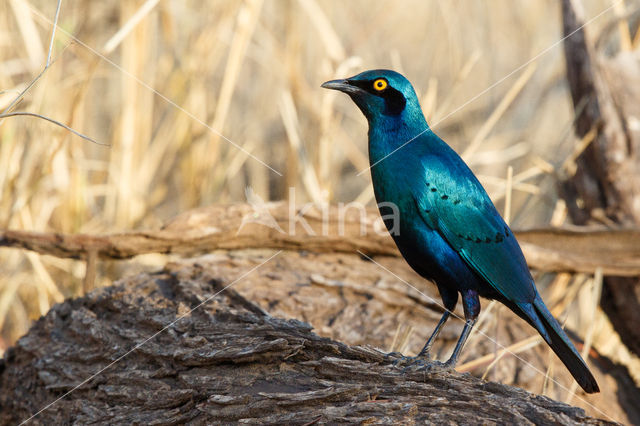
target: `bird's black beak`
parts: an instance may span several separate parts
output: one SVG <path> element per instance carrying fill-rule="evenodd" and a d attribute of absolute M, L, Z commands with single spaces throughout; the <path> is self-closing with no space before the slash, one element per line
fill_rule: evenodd
<path fill-rule="evenodd" d="M 362 89 L 350 83 L 349 80 L 343 79 L 334 80 L 328 81 L 322 84 L 321 87 L 329 89 L 336 90 L 347 93 L 355 93 L 362 92 Z"/>

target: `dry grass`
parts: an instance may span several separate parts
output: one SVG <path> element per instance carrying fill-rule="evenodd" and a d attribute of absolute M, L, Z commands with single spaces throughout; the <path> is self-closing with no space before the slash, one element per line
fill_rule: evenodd
<path fill-rule="evenodd" d="M 200 205 L 244 200 L 247 185 L 264 199 L 284 199 L 294 186 L 296 201 L 373 201 L 368 173 L 356 174 L 367 167 L 365 119 L 345 97 L 319 88 L 322 81 L 376 67 L 394 68 L 405 73 L 414 83 L 428 119 L 453 147 L 464 154 L 502 210 L 505 198 L 513 227 L 562 223 L 565 211 L 555 195 L 553 171 L 570 159 L 576 144 L 571 131 L 572 110 L 564 76 L 564 64 L 561 44 L 461 109 L 457 109 L 561 38 L 559 5 L 554 0 L 476 2 L 435 0 L 394 2 L 330 0 L 215 2 L 128 1 L 88 1 L 62 2 L 58 31 L 53 44 L 53 63 L 13 110 L 34 112 L 57 120 L 111 147 L 95 145 L 45 121 L 29 117 L 9 117 L 0 123 L 0 224 L 2 228 L 93 233 L 156 226 L 180 212 Z M 85 264 L 0 248 L 0 352 L 26 331 L 31 321 L 47 311 L 51 304 L 80 293 Z M 46 62 L 56 2 L 37 0 L 11 0 L 0 5 L 0 110 L 4 110 L 41 70 Z M 556 302 L 579 310 L 573 321 L 591 321 L 595 304 L 575 291 L 576 304 L 556 296 Z M 97 276 L 105 282 L 122 274 L 121 265 L 102 265 Z M 638 48 L 640 37 L 620 27 L 621 46 Z M 617 6 L 588 28 L 593 35 L 623 9 Z M 612 4 L 609 0 L 587 1 L 587 16 L 593 16 Z M 589 329 L 591 343 L 598 345 L 597 330 Z M 640 6 L 639 1 L 626 1 L 627 11 Z M 576 280 L 571 276 L 564 285 L 570 289 Z"/>

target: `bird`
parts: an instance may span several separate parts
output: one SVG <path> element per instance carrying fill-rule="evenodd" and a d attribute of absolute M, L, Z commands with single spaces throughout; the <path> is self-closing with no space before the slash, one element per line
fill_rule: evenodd
<path fill-rule="evenodd" d="M 431 130 L 425 118 L 413 86 L 402 74 L 391 70 L 379 69 L 365 71 L 349 78 L 327 81 L 320 87 L 339 91 L 348 95 L 368 120 L 368 148 L 373 189 L 380 213 L 390 234 L 406 262 L 420 275 L 436 284 L 445 308 L 444 313 L 416 359 L 428 361 L 431 347 L 457 304 L 460 295 L 464 311 L 465 325 L 451 356 L 443 365 L 450 369 L 454 369 L 460 353 L 480 313 L 480 296 L 501 302 L 532 326 L 557 355 L 586 393 L 600 392 L 595 378 L 561 326 L 547 308 L 536 287 L 522 251 L 512 231 L 501 216 L 480 182 L 465 162 L 450 146 Z"/>

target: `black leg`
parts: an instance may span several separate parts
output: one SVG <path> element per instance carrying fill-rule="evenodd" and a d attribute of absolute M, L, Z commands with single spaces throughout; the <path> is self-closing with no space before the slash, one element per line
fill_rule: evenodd
<path fill-rule="evenodd" d="M 451 313 L 455 308 L 458 298 L 458 293 L 456 290 L 452 290 L 450 287 L 438 285 L 439 291 L 444 304 L 445 310 L 439 322 L 423 348 L 417 357 L 424 357 L 429 358 L 429 353 L 432 346 Z"/>
<path fill-rule="evenodd" d="M 425 357 L 429 358 L 429 353 L 431 348 L 442 328 L 446 322 L 450 315 L 450 310 L 445 310 L 439 322 L 423 348 L 418 355 L 418 357 Z"/>
<path fill-rule="evenodd" d="M 447 366 L 452 368 L 456 365 L 459 354 L 463 347 L 477 319 L 470 319 L 466 321 L 466 322 L 461 335 L 451 356 L 446 363 Z"/>
<path fill-rule="evenodd" d="M 447 366 L 452 368 L 456 365 L 458 357 L 475 323 L 480 312 L 480 301 L 477 292 L 473 290 L 467 290 L 462 293 L 462 298 L 466 322 L 461 335 L 450 358 L 446 363 Z"/>

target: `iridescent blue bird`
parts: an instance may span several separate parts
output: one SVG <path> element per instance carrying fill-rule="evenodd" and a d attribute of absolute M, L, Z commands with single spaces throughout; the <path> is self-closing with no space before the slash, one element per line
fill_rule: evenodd
<path fill-rule="evenodd" d="M 343 80 L 327 81 L 322 87 L 341 91 L 349 95 L 366 117 L 369 125 L 369 153 L 374 191 L 383 218 L 393 218 L 389 205 L 395 205 L 399 214 L 399 226 L 391 220 L 385 221 L 401 253 L 410 266 L 422 276 L 436 283 L 446 310 L 418 357 L 427 359 L 431 347 L 461 295 L 466 323 L 454 350 L 446 365 L 453 368 L 480 311 L 479 296 L 500 301 L 535 328 L 566 366 L 580 386 L 589 394 L 600 391 L 596 381 L 583 360 L 559 324 L 546 307 L 536 288 L 520 247 L 509 227 L 502 218 L 479 181 L 460 156 L 430 129 L 424 117 L 415 92 L 409 81 L 399 73 L 387 70 L 371 70 Z"/>

